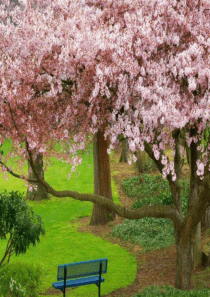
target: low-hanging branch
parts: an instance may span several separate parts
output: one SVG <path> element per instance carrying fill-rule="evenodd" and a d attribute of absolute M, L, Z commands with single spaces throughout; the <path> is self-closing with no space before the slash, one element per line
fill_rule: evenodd
<path fill-rule="evenodd" d="M 136 210 L 131 210 L 121 206 L 117 205 L 111 200 L 101 196 L 93 194 L 88 194 L 86 193 L 82 194 L 75 191 L 66 190 L 64 191 L 57 191 L 44 180 L 40 177 L 36 171 L 31 151 L 29 150 L 29 146 L 27 140 L 25 141 L 26 147 L 28 154 L 28 160 L 35 175 L 38 181 L 46 188 L 47 192 L 58 198 L 67 197 L 82 201 L 88 201 L 102 205 L 113 210 L 118 215 L 125 218 L 130 219 L 139 219 L 145 217 L 167 218 L 173 220 L 171 221 L 179 220 L 180 216 L 176 208 L 173 204 L 165 206 L 166 205 L 155 205 L 151 206 L 145 205 L 140 209 Z"/>
<path fill-rule="evenodd" d="M 33 183 L 37 183 L 38 181 L 39 180 L 29 179 L 25 177 L 25 176 L 14 173 L 8 166 L 1 161 L 0 160 L 0 165 L 3 167 L 5 167 L 7 172 L 8 172 L 13 176 L 20 179 L 26 180 L 28 182 Z"/>

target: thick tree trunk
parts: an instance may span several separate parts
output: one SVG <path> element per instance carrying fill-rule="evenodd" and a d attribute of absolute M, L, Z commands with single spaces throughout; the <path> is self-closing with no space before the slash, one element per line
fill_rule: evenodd
<path fill-rule="evenodd" d="M 27 190 L 26 199 L 39 201 L 44 199 L 48 199 L 49 197 L 49 195 L 44 187 L 40 183 L 36 183 L 35 186 L 38 188 L 36 189 L 33 188 L 34 183 L 30 185 L 29 186 Z M 35 165 L 36 170 L 40 176 L 44 179 L 43 159 L 43 154 L 38 154 L 36 159 L 34 163 Z M 29 178 L 33 179 L 37 179 L 36 178 L 33 172 L 29 163 L 28 162 Z M 32 190 L 30 191 L 29 187 L 32 187 Z"/>
<path fill-rule="evenodd" d="M 175 288 L 183 290 L 190 290 L 191 288 L 191 282 L 193 266 L 193 248 L 194 244 L 190 237 L 190 239 L 185 245 L 180 239 L 178 242 L 176 246 L 176 271 L 175 284 Z"/>
<path fill-rule="evenodd" d="M 121 142 L 122 144 L 121 155 L 119 161 L 120 162 L 128 162 L 129 147 L 128 140 L 126 137 L 125 140 L 124 138 Z"/>
<path fill-rule="evenodd" d="M 110 161 L 107 151 L 109 143 L 108 140 L 104 140 L 104 132 L 99 130 L 96 134 L 94 138 L 93 146 L 94 164 L 94 194 L 103 196 L 111 200 L 113 200 L 112 196 L 111 183 Z M 94 204 L 93 207 L 92 215 L 90 223 L 92 225 L 96 225 L 100 224 L 103 225 L 115 218 L 115 212 L 110 209 L 105 207 L 98 204 Z"/>
<path fill-rule="evenodd" d="M 210 228 L 210 207 L 207 207 L 206 212 L 201 221 L 201 229 L 204 230 L 208 228 Z M 188 165 L 191 167 L 191 151 L 190 147 L 188 147 L 185 135 L 184 133 L 183 138 L 183 144 L 186 150 L 187 160 Z M 190 131 L 188 130 L 187 130 L 188 132 Z"/>
<path fill-rule="evenodd" d="M 196 178 L 196 174 L 197 166 L 196 162 L 200 157 L 200 153 L 197 149 L 197 148 L 200 143 L 201 142 L 194 143 L 193 141 L 190 146 L 189 155 L 190 159 L 189 157 L 190 163 L 189 161 L 190 173 L 190 190 L 188 202 L 188 209 L 190 209 L 195 201 L 198 199 L 199 189 L 198 182 L 197 184 Z M 193 250 L 193 268 L 195 268 L 201 264 L 202 257 L 201 246 L 201 224 L 200 221 L 195 229 L 195 238 Z M 190 136 L 194 136 L 197 131 L 195 130 L 197 129 L 190 129 Z"/>

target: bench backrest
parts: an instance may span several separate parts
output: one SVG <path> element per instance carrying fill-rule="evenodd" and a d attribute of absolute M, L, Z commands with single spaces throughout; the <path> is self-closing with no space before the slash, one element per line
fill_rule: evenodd
<path fill-rule="evenodd" d="M 101 273 L 106 273 L 107 269 L 107 263 L 108 259 L 104 258 L 105 259 L 100 259 L 88 261 L 79 262 L 68 264 L 59 265 L 58 268 L 57 280 L 64 280 L 64 267 L 66 267 L 66 279 L 71 279 L 83 277 L 93 275 L 99 275 L 100 271 L 100 263 L 102 263 L 102 268 Z"/>

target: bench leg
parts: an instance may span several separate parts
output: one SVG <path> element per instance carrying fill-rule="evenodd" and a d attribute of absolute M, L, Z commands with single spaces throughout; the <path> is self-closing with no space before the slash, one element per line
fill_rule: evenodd
<path fill-rule="evenodd" d="M 98 296 L 100 297 L 100 284 L 98 287 Z"/>

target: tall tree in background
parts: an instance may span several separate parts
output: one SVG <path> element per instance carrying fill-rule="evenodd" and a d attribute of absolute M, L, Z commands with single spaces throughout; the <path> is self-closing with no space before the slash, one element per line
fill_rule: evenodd
<path fill-rule="evenodd" d="M 208 124 L 210 116 L 210 73 L 209 69 L 210 37 L 210 21 L 207 1 L 185 0 L 152 1 L 140 0 L 126 1 L 96 0 L 82 1 L 22 1 L 24 10 L 16 8 L 12 14 L 17 26 L 10 24 L 5 27 L 3 22 L 8 15 L 1 14 L 2 23 L 0 27 L 1 49 L 3 53 L 0 70 L 0 104 L 1 114 L 0 123 L 1 141 L 10 136 L 19 155 L 28 160 L 37 179 L 49 193 L 57 197 L 70 197 L 84 201 L 91 201 L 112 209 L 116 214 L 129 219 L 148 217 L 167 218 L 173 220 L 176 246 L 176 275 L 175 284 L 176 288 L 190 290 L 193 265 L 193 254 L 197 227 L 210 203 L 209 191 L 210 187 L 209 163 L 210 139 L 206 148 L 201 145 L 202 134 Z M 134 152 L 138 149 L 145 150 L 156 165 L 163 177 L 168 180 L 173 200 L 171 205 L 146 205 L 138 210 L 130 210 L 116 204 L 111 200 L 97 194 L 83 194 L 69 190 L 57 191 L 39 176 L 34 165 L 33 149 L 40 153 L 50 153 L 47 149 L 49 141 L 61 140 L 67 142 L 70 148 L 68 154 L 63 153 L 63 158 L 74 167 L 81 161 L 76 152 L 83 149 L 88 135 L 96 133 L 107 123 L 103 134 L 110 139 L 110 151 L 116 143 L 119 134 L 128 139 L 130 151 Z M 196 153 L 191 155 L 190 193 L 187 214 L 182 213 L 180 178 L 181 166 L 180 157 L 183 153 L 179 145 L 180 133 L 187 128 L 189 132 L 186 136 L 187 145 Z M 169 161 L 164 151 L 168 143 L 173 151 L 173 161 Z M 45 90 L 51 91 L 50 101 L 43 97 Z M 74 133 L 75 125 L 83 119 L 78 130 Z M 12 170 L 2 161 L 3 170 Z M 21 149 L 19 144 L 25 141 L 26 150 Z M 34 3 L 38 4 L 36 10 L 32 7 Z"/>
<path fill-rule="evenodd" d="M 120 162 L 128 162 L 129 146 L 128 140 L 127 138 L 123 138 L 121 141 L 122 146 L 121 151 L 121 155 L 119 161 Z"/>

